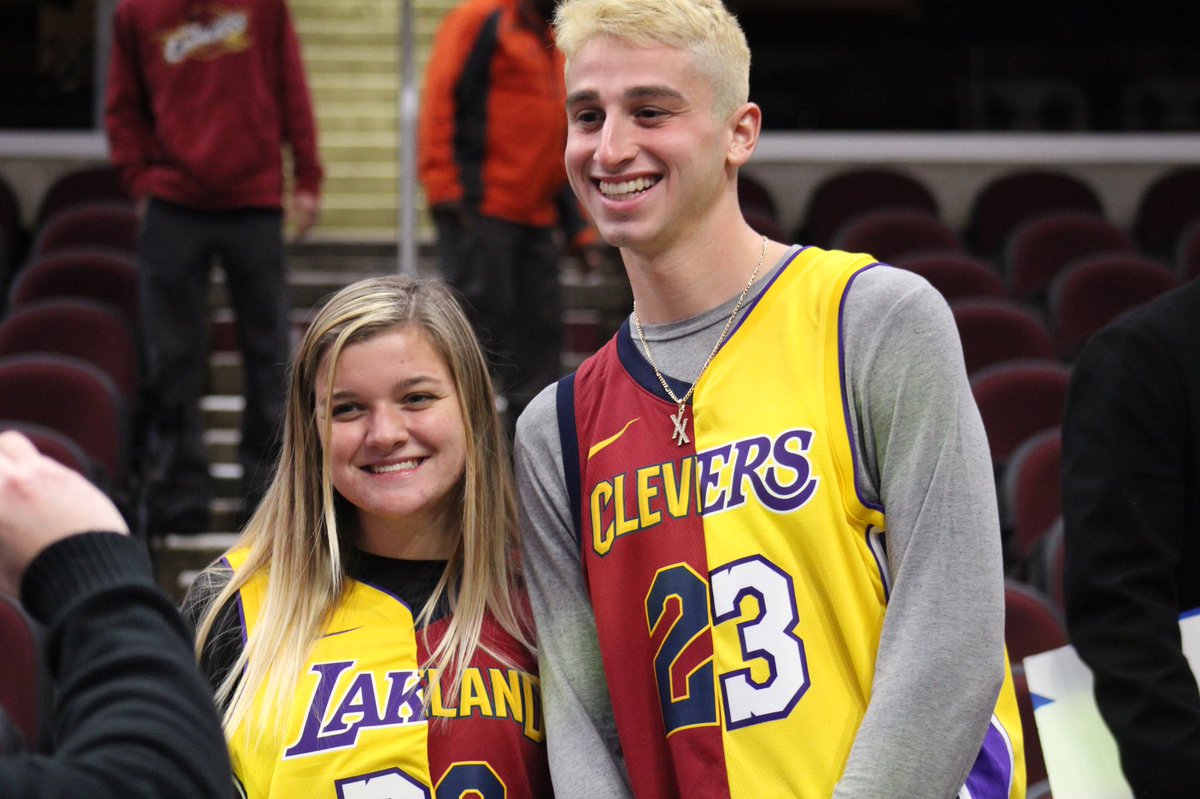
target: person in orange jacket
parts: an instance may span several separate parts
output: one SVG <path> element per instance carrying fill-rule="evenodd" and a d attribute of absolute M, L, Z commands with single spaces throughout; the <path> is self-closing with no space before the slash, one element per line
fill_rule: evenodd
<path fill-rule="evenodd" d="M 438 31 L 427 70 L 418 131 L 418 170 L 437 231 L 437 252 L 442 274 L 462 295 L 488 352 L 498 389 L 507 397 L 509 426 L 536 392 L 561 376 L 562 305 L 558 274 L 562 251 L 555 228 L 563 228 L 569 248 L 581 255 L 585 268 L 597 267 L 601 258 L 595 234 L 570 191 L 562 159 L 566 138 L 564 64 L 549 27 L 554 0 L 469 0 L 447 14 Z"/>

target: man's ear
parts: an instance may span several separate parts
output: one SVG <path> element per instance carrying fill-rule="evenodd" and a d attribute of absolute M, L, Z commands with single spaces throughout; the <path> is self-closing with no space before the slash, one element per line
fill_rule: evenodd
<path fill-rule="evenodd" d="M 730 122 L 732 134 L 727 158 L 729 166 L 740 167 L 749 161 L 756 147 L 761 130 L 762 114 L 760 107 L 756 103 L 748 102 L 738 108 L 730 117 Z"/>

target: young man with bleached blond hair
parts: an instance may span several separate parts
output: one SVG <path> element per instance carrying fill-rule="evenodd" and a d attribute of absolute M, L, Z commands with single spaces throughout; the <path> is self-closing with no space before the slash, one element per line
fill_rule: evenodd
<path fill-rule="evenodd" d="M 744 222 L 737 200 L 737 171 L 754 155 L 762 113 L 748 98 L 749 52 L 739 25 L 718 0 L 566 0 L 556 12 L 557 43 L 566 55 L 568 137 L 565 158 L 571 185 L 606 240 L 620 249 L 636 302 L 628 323 L 575 373 L 540 393 L 519 421 L 516 452 L 527 578 L 537 626 L 555 796 L 722 797 L 1023 797 L 1025 785 L 1021 733 L 1004 651 L 1002 569 L 996 501 L 984 431 L 970 394 L 953 320 L 940 296 L 920 278 L 858 255 L 769 241 Z"/>

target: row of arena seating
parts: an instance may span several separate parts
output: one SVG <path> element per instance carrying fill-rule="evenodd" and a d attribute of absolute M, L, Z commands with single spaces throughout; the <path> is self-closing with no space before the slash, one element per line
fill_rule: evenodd
<path fill-rule="evenodd" d="M 10 188 L 0 183 L 0 309 L 0 429 L 21 429 L 46 453 L 87 475 L 113 497 L 136 530 L 141 509 L 144 455 L 141 404 L 142 347 L 138 334 L 139 309 L 138 276 L 133 254 L 138 218 L 113 169 L 98 167 L 69 172 L 46 191 L 38 204 L 33 231 L 25 232 Z"/>
<path fill-rule="evenodd" d="M 960 233 L 942 221 L 934 195 L 918 178 L 886 168 L 858 169 L 833 175 L 815 188 L 798 231 L 788 232 L 779 224 L 774 198 L 762 183 L 744 175 L 738 187 L 747 220 L 762 232 L 777 238 L 872 254 L 881 260 L 923 275 L 951 301 L 970 299 L 1008 300 L 1011 308 L 1038 317 L 1049 332 L 1054 356 L 1070 361 L 1091 333 L 1119 314 L 1200 274 L 1200 167 L 1188 167 L 1162 175 L 1143 190 L 1138 201 L 1135 221 L 1129 231 L 1105 218 L 1099 196 L 1087 182 L 1070 174 L 1044 170 L 1018 171 L 996 177 L 977 192 L 969 209 L 966 230 Z"/>
<path fill-rule="evenodd" d="M 129 206 L 130 200 L 120 182 L 118 171 L 108 166 L 94 166 L 75 169 L 61 175 L 41 195 L 34 210 L 32 226 L 27 228 L 17 195 L 12 186 L 0 177 L 0 282 L 6 281 L 8 276 L 20 268 L 29 254 L 31 240 L 41 236 L 47 222 L 61 211 L 76 206 L 95 203 Z M 128 226 L 121 220 L 121 232 L 128 230 Z"/>
<path fill-rule="evenodd" d="M 968 252 L 996 266 L 1001 266 L 1011 234 L 1026 221 L 1048 211 L 1074 211 L 1104 218 L 1104 209 L 1097 192 L 1085 179 L 1053 169 L 1019 169 L 996 176 L 978 189 L 971 201 L 964 231 L 930 227 L 927 234 L 900 231 L 896 243 L 880 239 L 885 251 L 873 253 L 886 260 L 894 256 L 893 247 L 927 247 L 922 235 L 927 235 L 935 248 L 946 246 Z M 863 167 L 835 173 L 820 182 L 809 196 L 801 224 L 792 232 L 780 226 L 777 202 L 766 185 L 743 172 L 739 177 L 739 199 L 752 223 L 771 227 L 780 240 L 801 241 L 825 247 L 837 246 L 846 239 L 856 218 L 872 211 L 896 208 L 914 210 L 941 221 L 940 207 L 931 189 L 919 179 L 903 171 L 887 167 Z M 1200 216 L 1200 165 L 1179 168 L 1162 174 L 1142 190 L 1129 234 L 1138 247 L 1153 257 L 1170 258 L 1182 232 Z"/>
<path fill-rule="evenodd" d="M 111 495 L 136 531 L 139 512 L 138 415 L 141 349 L 137 333 L 137 274 L 132 253 L 138 220 L 113 170 L 104 167 L 69 173 L 45 191 L 33 216 L 33 233 L 25 229 L 14 190 L 0 179 L 0 429 L 20 429 L 45 453 L 84 474 Z M 0 706 L 34 748 L 47 746 L 50 687 L 39 663 L 37 633 L 19 605 L 6 599 L 0 602 L 0 638 L 8 648 L 0 663 Z"/>

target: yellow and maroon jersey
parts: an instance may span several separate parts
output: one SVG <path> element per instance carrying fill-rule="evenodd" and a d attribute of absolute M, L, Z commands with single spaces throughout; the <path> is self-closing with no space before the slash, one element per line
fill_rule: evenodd
<path fill-rule="evenodd" d="M 559 383 L 558 408 L 567 480 L 616 723 L 634 793 L 641 799 L 665 797 L 829 797 L 840 777 L 872 693 L 875 659 L 888 599 L 883 510 L 859 497 L 841 369 L 838 324 L 842 299 L 855 276 L 874 260 L 811 248 L 796 253 L 748 309 L 694 389 L 685 444 L 672 439 L 675 408 L 625 328 L 573 376 Z M 1013 799 L 1024 794 L 1020 725 L 1010 684 L 1006 686 L 968 785 L 972 799 Z"/>
<path fill-rule="evenodd" d="M 394 799 L 534 799 L 551 796 L 539 682 L 533 657 L 486 617 L 483 637 L 507 655 L 516 669 L 479 650 L 464 674 L 456 697 L 442 695 L 452 680 L 422 667 L 428 660 L 425 636 L 417 632 L 412 608 L 391 593 L 362 581 L 351 581 L 347 595 L 329 620 L 298 683 L 294 700 L 278 726 L 260 721 L 275 718 L 261 691 L 255 698 L 253 717 L 234 732 L 229 743 L 234 773 L 248 799 L 374 799 L 379 796 Z M 252 635 L 258 621 L 268 579 L 260 571 L 239 593 L 244 633 Z M 436 646 L 449 620 L 443 618 L 429 627 L 429 647 Z M 235 571 L 244 560 L 244 550 L 226 557 Z M 433 686 L 426 714 L 423 700 L 426 685 Z"/>

